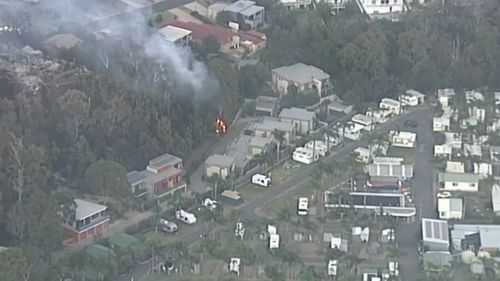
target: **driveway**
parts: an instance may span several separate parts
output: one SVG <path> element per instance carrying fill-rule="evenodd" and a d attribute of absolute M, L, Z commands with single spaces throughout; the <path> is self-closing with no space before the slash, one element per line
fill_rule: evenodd
<path fill-rule="evenodd" d="M 422 217 L 433 218 L 437 217 L 435 191 L 433 187 L 434 172 L 433 157 L 433 147 L 432 120 L 432 110 L 425 110 L 411 117 L 418 122 L 418 127 L 413 131 L 417 133 L 417 143 L 414 166 L 413 191 L 413 199 L 418 212 L 415 222 L 410 224 L 402 224 L 397 230 L 396 236 L 400 249 L 405 253 L 400 259 L 400 271 L 404 281 L 417 281 L 420 273 L 419 257 L 417 249 L 417 244 L 420 239 L 420 220 Z"/>
<path fill-rule="evenodd" d="M 258 217 L 254 211 L 298 186 L 298 184 L 307 179 L 307 171 L 315 166 L 309 166 L 304 173 L 299 173 L 288 179 L 280 183 L 275 184 L 270 191 L 250 201 L 244 203 L 236 208 L 241 212 L 242 217 L 249 219 L 257 219 Z M 412 112 L 407 113 L 390 121 L 382 126 L 376 129 L 375 132 L 383 133 L 396 128 L 405 120 L 410 119 L 416 119 L 420 124 L 418 130 L 422 130 L 423 134 L 422 141 L 424 144 L 429 141 L 425 132 L 425 121 L 432 116 L 428 108 L 424 106 L 416 109 Z M 411 247 L 416 252 L 417 240 L 414 235 L 410 237 L 403 237 L 400 243 L 409 247 L 402 249 L 408 253 L 408 261 L 401 262 L 401 266 L 405 265 L 417 264 L 418 256 L 410 254 Z M 151 265 L 137 265 L 131 275 L 124 276 L 115 278 L 114 281 L 130 281 L 132 276 L 134 280 L 141 280 L 147 273 Z M 345 154 L 360 146 L 367 146 L 367 141 L 360 141 L 348 143 L 341 148 L 333 152 L 329 157 L 340 156 Z M 200 239 L 201 234 L 207 232 L 206 227 L 201 227 L 185 235 L 181 240 L 190 245 L 191 245 Z M 225 139 L 213 149 L 214 153 L 222 153 L 225 149 L 225 147 L 235 136 L 230 135 L 231 129 L 228 134 L 222 137 Z M 432 172 L 432 168 L 428 163 L 424 163 L 424 159 L 418 159 L 419 163 Z M 422 198 L 418 198 L 418 202 L 422 202 L 434 195 L 423 195 L 423 192 L 418 192 L 422 194 Z M 234 134 L 237 134 L 239 121 L 233 127 Z M 244 128 L 243 123 L 247 123 L 251 120 L 240 120 L 242 128 Z M 410 278 L 415 278 L 418 271 L 418 266 L 414 266 L 416 273 Z M 433 180 L 423 178 L 424 183 Z M 432 144 L 432 133 L 430 133 L 430 141 Z M 405 279 L 405 281 L 411 281 L 415 279 Z M 430 145 L 431 153 L 432 158 L 432 145 Z M 427 203 L 426 206 L 431 206 L 431 203 Z M 415 225 L 412 225 L 412 229 L 415 229 Z M 401 230 L 406 229 L 406 225 Z M 402 270 L 402 274 L 407 273 Z M 417 175 L 421 175 L 419 171 Z M 423 169 L 422 172 L 427 172 Z"/>

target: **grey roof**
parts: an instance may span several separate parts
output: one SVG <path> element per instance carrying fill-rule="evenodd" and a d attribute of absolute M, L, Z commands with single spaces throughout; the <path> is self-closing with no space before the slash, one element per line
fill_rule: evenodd
<path fill-rule="evenodd" d="M 487 229 L 483 229 L 479 231 L 480 236 L 481 246 L 483 248 L 500 248 L 500 231 L 496 230 Z"/>
<path fill-rule="evenodd" d="M 293 132 L 294 128 L 294 124 L 287 122 L 282 122 L 276 119 L 266 118 L 264 118 L 261 122 L 257 123 L 254 124 L 254 130 L 262 130 L 270 132 L 275 130 L 275 129 L 286 132 Z"/>
<path fill-rule="evenodd" d="M 241 0 L 231 4 L 224 9 L 226 11 L 235 13 L 239 13 L 244 10 L 247 9 L 252 6 L 255 5 L 255 1 Z"/>
<path fill-rule="evenodd" d="M 234 164 L 235 160 L 236 159 L 232 156 L 216 154 L 212 155 L 206 159 L 205 164 L 211 166 L 225 167 L 229 167 Z"/>
<path fill-rule="evenodd" d="M 422 220 L 422 230 L 423 240 L 425 241 L 446 243 L 449 244 L 449 240 L 448 225 L 447 221 L 424 218 Z"/>
<path fill-rule="evenodd" d="M 306 121 L 311 121 L 314 119 L 315 113 L 306 110 L 301 108 L 291 107 L 293 108 L 285 108 L 280 112 L 279 117 L 282 118 L 292 119 Z"/>
<path fill-rule="evenodd" d="M 256 106 L 255 106 L 257 110 L 268 110 L 270 111 L 275 109 L 278 103 L 278 99 L 277 97 L 265 96 L 258 96 L 256 99 Z"/>
<path fill-rule="evenodd" d="M 490 155 L 493 161 L 494 160 L 499 160 L 500 158 L 500 146 L 490 146 Z M 497 159 L 494 159 L 495 158 Z"/>
<path fill-rule="evenodd" d="M 267 138 L 255 136 L 253 136 L 250 140 L 250 146 L 257 147 L 264 147 L 271 142 L 272 142 L 272 138 Z"/>
<path fill-rule="evenodd" d="M 245 9 L 240 11 L 239 13 L 242 15 L 246 16 L 250 16 L 258 13 L 264 10 L 264 7 L 256 5 L 253 5 Z"/>
<path fill-rule="evenodd" d="M 153 169 L 157 169 L 167 165 L 174 165 L 178 164 L 182 162 L 182 159 L 176 156 L 169 154 L 164 154 L 162 155 L 157 157 L 149 161 L 149 163 L 148 167 L 152 168 Z"/>
<path fill-rule="evenodd" d="M 234 163 L 237 167 L 242 168 L 244 167 L 249 160 L 250 160 L 248 155 L 247 157 L 248 148 L 251 141 L 252 136 L 242 135 L 241 135 L 227 146 L 227 155 L 233 157 L 234 159 Z"/>
<path fill-rule="evenodd" d="M 450 252 L 446 251 L 429 251 L 425 253 L 424 252 L 423 259 L 424 263 L 429 264 L 431 264 L 440 267 L 451 266 L 453 259 L 453 258 Z"/>
<path fill-rule="evenodd" d="M 273 69 L 272 72 L 285 79 L 293 81 L 302 84 L 306 83 L 311 82 L 313 78 L 321 80 L 328 79 L 331 77 L 326 73 L 322 70 L 314 66 L 301 63 L 298 63 L 293 65 Z"/>
<path fill-rule="evenodd" d="M 142 181 L 146 178 L 146 175 L 142 172 L 134 171 L 130 171 L 132 172 L 127 173 L 127 179 L 129 184 L 131 185 L 136 184 Z"/>
<path fill-rule="evenodd" d="M 370 164 L 368 167 L 369 176 L 388 177 L 396 177 L 413 178 L 413 165 L 406 165 L 387 163 L 389 164 Z"/>
<path fill-rule="evenodd" d="M 217 2 L 213 4 L 208 7 L 208 10 L 212 10 L 218 12 L 223 11 L 228 5 L 229 7 L 229 4 L 221 2 Z"/>
<path fill-rule="evenodd" d="M 105 210 L 107 209 L 107 206 L 80 199 L 74 199 L 74 201 L 76 205 L 76 211 L 75 218 L 76 220 L 80 220 L 88 217 Z"/>

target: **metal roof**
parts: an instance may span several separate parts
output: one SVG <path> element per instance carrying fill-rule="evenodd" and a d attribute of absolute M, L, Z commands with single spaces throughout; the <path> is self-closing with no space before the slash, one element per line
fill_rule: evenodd
<path fill-rule="evenodd" d="M 293 108 L 285 108 L 280 112 L 279 117 L 281 118 L 292 119 L 308 121 L 312 121 L 314 119 L 315 113 L 306 110 L 301 108 L 291 107 Z"/>
<path fill-rule="evenodd" d="M 239 13 L 244 10 L 247 9 L 252 6 L 255 5 L 255 1 L 241 0 L 231 4 L 224 9 L 226 11 L 235 13 Z"/>
<path fill-rule="evenodd" d="M 431 264 L 440 267 L 451 266 L 453 259 L 453 258 L 450 252 L 446 251 L 429 251 L 423 254 L 423 260 L 425 264 Z"/>
<path fill-rule="evenodd" d="M 107 206 L 95 203 L 80 199 L 74 199 L 74 201 L 76 205 L 76 210 L 75 219 L 77 220 L 81 220 L 91 216 L 107 209 Z"/>
<path fill-rule="evenodd" d="M 264 10 L 264 7 L 256 5 L 253 5 L 249 7 L 240 11 L 239 13 L 244 16 L 250 16 L 258 13 Z"/>
<path fill-rule="evenodd" d="M 448 225 L 447 221 L 424 218 L 422 218 L 422 229 L 423 241 L 434 242 L 444 243 L 449 244 L 449 238 Z"/>
<path fill-rule="evenodd" d="M 255 123 L 254 128 L 254 130 L 258 130 L 271 131 L 278 130 L 286 132 L 292 132 L 294 129 L 294 124 L 287 122 L 283 122 L 276 119 L 266 118 L 264 118 L 261 122 L 257 123 Z"/>
<path fill-rule="evenodd" d="M 472 183 L 476 183 L 480 180 L 481 176 L 479 174 L 465 173 L 440 172 L 438 178 L 439 178 L 439 182 L 443 183 L 444 182 L 457 182 Z"/>
<path fill-rule="evenodd" d="M 193 33 L 192 32 L 192 31 L 177 27 L 168 25 L 158 31 L 162 37 L 163 38 L 168 41 L 172 43 L 174 43 L 183 38 Z"/>
<path fill-rule="evenodd" d="M 325 73 L 324 71 L 317 67 L 311 65 L 307 65 L 302 63 L 298 63 L 296 64 L 273 69 L 272 72 L 285 79 L 291 81 L 293 81 L 300 84 L 304 84 L 310 82 L 314 79 L 322 80 L 330 78 L 329 74 Z"/>
<path fill-rule="evenodd" d="M 277 106 L 278 102 L 278 98 L 277 97 L 265 96 L 258 96 L 256 99 L 256 106 L 255 106 L 257 110 L 270 110 L 268 111 L 274 110 Z"/>

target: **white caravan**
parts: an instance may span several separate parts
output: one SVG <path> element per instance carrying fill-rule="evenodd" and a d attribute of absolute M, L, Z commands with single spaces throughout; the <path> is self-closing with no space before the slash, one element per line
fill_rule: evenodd
<path fill-rule="evenodd" d="M 298 205 L 297 214 L 300 216 L 304 216 L 308 215 L 308 198 L 304 197 L 300 197 L 298 200 Z"/>
<path fill-rule="evenodd" d="M 195 215 L 191 213 L 185 211 L 181 209 L 180 209 L 175 212 L 177 220 L 181 221 L 187 224 L 192 224 L 196 223 L 197 220 Z"/>
<path fill-rule="evenodd" d="M 303 147 L 297 147 L 293 153 L 292 158 L 295 161 L 305 164 L 311 164 L 319 159 L 319 153 L 315 153 L 315 155 L 313 155 L 313 151 Z"/>
<path fill-rule="evenodd" d="M 254 184 L 259 185 L 265 187 L 269 187 L 271 183 L 271 178 L 267 176 L 260 174 L 254 174 L 251 179 L 251 182 Z"/>
<path fill-rule="evenodd" d="M 218 202 L 209 198 L 205 198 L 203 201 L 203 206 L 210 210 L 211 211 L 215 211 L 218 205 Z"/>

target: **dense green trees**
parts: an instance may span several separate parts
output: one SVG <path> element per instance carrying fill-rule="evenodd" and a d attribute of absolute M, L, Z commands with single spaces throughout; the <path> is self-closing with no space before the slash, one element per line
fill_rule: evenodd
<path fill-rule="evenodd" d="M 14 280 L 25 281 L 29 280 L 30 274 L 30 263 L 27 256 L 21 249 L 17 248 L 13 248 L 0 252 L 0 281 L 9 281 Z"/>
<path fill-rule="evenodd" d="M 440 87 L 462 87 L 473 88 L 485 86 L 492 88 L 500 88 L 500 82 L 496 78 L 500 73 L 500 34 L 498 27 L 500 8 L 498 1 L 489 1 L 487 6 L 471 8 L 438 5 L 411 11 L 400 22 L 378 21 L 368 21 L 365 16 L 347 11 L 331 17 L 325 7 L 319 6 L 317 10 L 300 13 L 277 13 L 267 32 L 268 38 L 268 48 L 264 51 L 262 61 L 269 69 L 297 62 L 309 63 L 318 66 L 328 72 L 334 80 L 334 91 L 352 102 L 362 102 L 376 100 L 383 96 L 394 96 L 400 88 L 416 88 L 425 92 L 431 92 Z"/>

